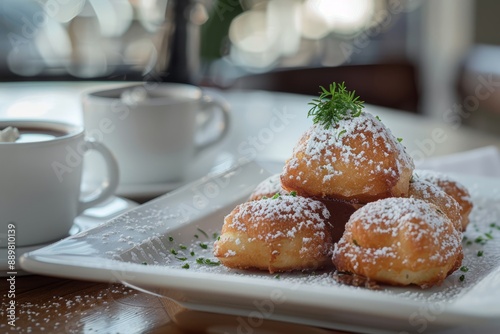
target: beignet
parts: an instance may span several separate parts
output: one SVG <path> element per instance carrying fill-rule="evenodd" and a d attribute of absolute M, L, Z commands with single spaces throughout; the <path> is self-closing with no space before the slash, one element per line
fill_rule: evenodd
<path fill-rule="evenodd" d="M 292 157 L 286 162 L 281 177 L 281 182 L 284 189 L 288 191 L 296 191 L 299 195 L 307 197 L 320 197 L 347 201 L 353 203 L 366 203 L 383 198 L 395 196 L 407 196 L 409 183 L 414 167 L 413 160 L 406 152 L 404 147 L 378 119 L 369 113 L 363 112 L 357 117 L 342 119 L 330 127 L 326 128 L 322 125 L 318 124 L 313 125 L 302 137 L 294 149 Z"/>
<path fill-rule="evenodd" d="M 450 274 L 460 267 L 463 256 L 461 241 L 461 234 L 454 226 L 447 216 L 434 205 L 421 200 L 410 198 L 389 198 L 367 204 L 354 213 L 347 224 L 345 232 L 341 240 L 335 246 L 332 259 L 334 264 L 338 271 L 353 273 L 376 281 L 393 285 L 407 285 L 414 284 L 424 288 L 439 284 Z"/>
<path fill-rule="evenodd" d="M 321 202 L 302 197 L 286 195 L 275 198 L 262 199 L 243 203 L 237 206 L 230 214 L 225 217 L 220 237 L 214 244 L 214 254 L 220 261 L 224 265 L 231 268 L 268 270 L 270 273 L 309 269 L 318 269 L 331 265 L 331 254 L 333 246 L 331 232 L 332 228 L 328 222 L 329 212 Z"/>
<path fill-rule="evenodd" d="M 417 179 L 422 179 L 435 185 L 438 187 L 450 196 L 453 197 L 458 204 L 460 209 L 462 231 L 465 231 L 469 223 L 469 215 L 473 208 L 473 205 L 469 191 L 466 187 L 457 181 L 445 174 L 429 170 L 414 170 L 414 177 Z"/>
<path fill-rule="evenodd" d="M 410 184 L 408 197 L 413 198 L 420 199 L 435 205 L 442 211 L 443 211 L 453 224 L 458 231 L 462 231 L 462 222 L 461 209 L 457 201 L 442 190 L 437 186 L 429 182 L 417 178 L 413 178 Z"/>

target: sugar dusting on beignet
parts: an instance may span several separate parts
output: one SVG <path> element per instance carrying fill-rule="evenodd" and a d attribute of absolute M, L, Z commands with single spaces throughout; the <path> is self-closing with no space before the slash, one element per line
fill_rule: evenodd
<path fill-rule="evenodd" d="M 414 166 L 412 158 L 407 154 L 404 147 L 378 119 L 369 113 L 361 112 L 359 116 L 340 120 L 328 128 L 318 124 L 313 125 L 302 137 L 294 149 L 293 155 L 285 164 L 281 178 L 282 186 L 288 191 L 295 190 L 300 196 L 312 196 L 343 200 L 355 203 L 366 203 L 383 198 L 395 196 L 407 196 L 409 184 Z"/>
<path fill-rule="evenodd" d="M 413 198 L 420 199 L 435 205 L 445 213 L 458 231 L 462 231 L 462 217 L 460 211 L 461 209 L 457 201 L 435 185 L 429 182 L 417 178 L 413 178 L 410 184 L 408 197 Z"/>
<path fill-rule="evenodd" d="M 473 208 L 473 205 L 470 194 L 466 187 L 451 177 L 442 173 L 429 170 L 414 170 L 414 178 L 418 179 L 422 179 L 435 185 L 438 187 L 450 196 L 454 198 L 460 207 L 460 211 L 462 231 L 465 231 L 469 223 L 469 215 Z"/>
<path fill-rule="evenodd" d="M 376 281 L 393 285 L 408 285 L 413 284 L 425 288 L 439 284 L 450 274 L 460 267 L 463 256 L 461 241 L 461 234 L 454 226 L 447 216 L 434 205 L 421 200 L 409 198 L 389 198 L 370 203 L 355 212 L 347 224 L 345 232 L 341 240 L 335 246 L 332 259 L 338 271 L 353 273 Z"/>
<path fill-rule="evenodd" d="M 318 269 L 331 265 L 332 238 L 331 233 L 331 227 L 328 222 L 329 212 L 321 202 L 306 198 L 286 195 L 275 198 L 262 199 L 248 202 L 239 205 L 225 218 L 220 237 L 214 245 L 214 254 L 220 261 L 224 265 L 231 268 L 268 270 L 270 273 L 309 269 Z"/>

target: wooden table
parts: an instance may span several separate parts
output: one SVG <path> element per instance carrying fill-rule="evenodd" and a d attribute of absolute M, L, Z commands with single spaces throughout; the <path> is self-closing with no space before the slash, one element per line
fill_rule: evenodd
<path fill-rule="evenodd" d="M 147 333 L 203 333 L 204 328 L 224 326 L 226 333 L 236 333 L 240 324 L 236 317 L 187 310 L 166 299 L 162 299 L 155 296 L 126 287 L 120 284 L 111 284 L 79 281 L 33 275 L 16 278 L 16 298 L 18 318 L 14 329 L 7 327 L 4 314 L 0 326 L 0 332 L 5 333 Z M 252 333 L 286 332 L 293 333 L 346 333 L 266 320 L 259 328 L 253 329 Z M 2 283 L 1 295 L 5 297 L 7 290 Z M 7 306 L 2 302 L 2 312 Z M 170 319 L 175 317 L 175 323 Z"/>
<path fill-rule="evenodd" d="M 2 278 L 1 290 L 2 300 L 0 332 L 17 333 L 168 333 L 200 332 L 204 328 L 211 327 L 219 333 L 257 333 L 261 332 L 318 333 L 342 333 L 334 331 L 269 321 L 265 321 L 259 328 L 243 328 L 235 317 L 186 310 L 170 301 L 117 284 L 88 282 L 32 275 L 16 277 L 16 307 L 17 313 L 16 328 L 12 329 L 6 324 L 6 316 L 8 287 L 6 278 Z M 219 150 L 228 152 L 228 157 L 254 153 L 258 158 L 283 160 L 290 155 L 293 146 L 302 132 L 311 123 L 306 118 L 308 97 L 304 96 L 278 93 L 236 91 L 232 92 L 214 92 L 226 98 L 233 111 L 233 126 L 230 132 L 230 138 Z M 500 139 L 471 131 L 462 127 L 422 118 L 402 112 L 369 106 L 369 110 L 379 115 L 398 137 L 403 137 L 408 150 L 417 158 L 431 157 L 461 151 L 492 144 L 500 147 Z M 88 88 L 95 87 L 96 83 L 64 83 L 36 84 L 0 84 L 0 118 L 33 117 L 80 123 L 79 94 Z"/>

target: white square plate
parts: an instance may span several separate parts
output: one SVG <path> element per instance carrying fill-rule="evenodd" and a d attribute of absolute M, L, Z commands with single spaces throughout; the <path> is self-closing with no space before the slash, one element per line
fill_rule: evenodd
<path fill-rule="evenodd" d="M 328 328 L 375 333 L 400 332 L 426 332 L 480 327 L 484 330 L 500 327 L 500 180 L 455 175 L 472 193 L 475 206 L 464 242 L 465 258 L 463 263 L 469 270 L 465 272 L 458 271 L 449 277 L 441 286 L 430 289 L 384 287 L 377 291 L 336 284 L 329 272 L 283 274 L 278 276 L 263 272 L 230 270 L 222 266 L 209 265 L 205 261 L 217 261 L 211 254 L 213 243 L 226 215 L 239 203 L 244 202 L 258 183 L 270 175 L 281 170 L 282 163 L 251 163 L 231 169 L 221 174 L 204 178 L 132 210 L 98 227 L 67 238 L 52 245 L 24 255 L 21 261 L 22 268 L 34 273 L 71 278 L 111 282 L 123 282 L 163 294 L 189 309 L 252 317 L 259 316 L 271 319 Z"/>

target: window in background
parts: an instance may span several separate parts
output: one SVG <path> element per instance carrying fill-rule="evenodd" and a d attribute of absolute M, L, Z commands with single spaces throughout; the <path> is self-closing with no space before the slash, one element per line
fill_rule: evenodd
<path fill-rule="evenodd" d="M 418 61 L 418 56 L 412 53 L 416 48 L 418 29 L 413 29 L 420 18 L 421 0 L 349 0 L 248 0 L 244 1 L 226 0 L 217 0 L 209 7 L 210 19 L 202 30 L 205 47 L 201 47 L 205 78 L 220 86 L 229 85 L 234 78 L 250 73 L 260 73 L 279 69 L 309 67 L 330 67 L 347 65 Z M 219 27 L 218 33 L 227 35 L 216 38 L 209 46 L 207 41 L 212 41 L 215 25 Z M 214 56 L 215 48 L 219 52 L 218 57 Z"/>
<path fill-rule="evenodd" d="M 199 41 L 198 27 L 206 21 L 206 11 L 200 2 L 186 0 L 24 0 L 3 0 L 0 9 L 0 71 L 2 80 L 121 79 L 133 79 L 193 82 L 198 72 Z"/>
<path fill-rule="evenodd" d="M 119 78 L 140 79 L 154 71 L 162 80 L 198 82 L 200 75 L 211 78 L 229 78 L 246 73 L 269 71 L 273 69 L 312 66 L 331 66 L 410 59 L 409 46 L 411 21 L 418 16 L 421 0 L 233 0 L 3 0 L 0 9 L 0 71 L 2 80 L 53 79 L 69 78 L 80 79 L 106 79 Z M 186 78 L 180 78 L 180 71 L 193 73 Z"/>

